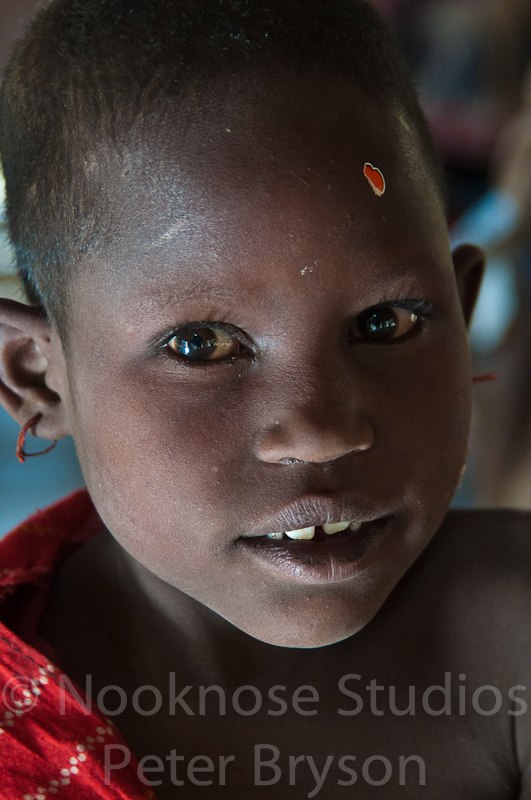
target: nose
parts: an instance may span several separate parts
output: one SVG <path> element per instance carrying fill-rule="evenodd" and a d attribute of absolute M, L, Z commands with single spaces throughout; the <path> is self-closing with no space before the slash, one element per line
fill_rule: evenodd
<path fill-rule="evenodd" d="M 297 381 L 278 387 L 275 396 L 283 401 L 274 400 L 269 404 L 268 420 L 261 433 L 258 444 L 258 457 L 266 463 L 285 463 L 300 462 L 323 464 L 335 461 L 345 456 L 370 450 L 375 443 L 375 432 L 368 411 L 360 408 L 359 391 L 354 391 L 347 380 L 341 379 L 334 381 L 313 381 L 311 385 L 306 379 L 304 387 Z"/>

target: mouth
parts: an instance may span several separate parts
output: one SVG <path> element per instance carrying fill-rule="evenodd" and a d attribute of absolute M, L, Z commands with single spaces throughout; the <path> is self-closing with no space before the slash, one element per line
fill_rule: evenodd
<path fill-rule="evenodd" d="M 365 519 L 340 519 L 336 521 L 302 525 L 292 530 L 274 531 L 260 535 L 241 536 L 236 544 L 252 560 L 284 577 L 304 583 L 333 583 L 347 580 L 365 570 L 374 559 L 370 557 L 378 552 L 380 542 L 388 537 L 392 531 L 401 527 L 399 518 L 392 513 L 375 518 Z"/>
<path fill-rule="evenodd" d="M 348 535 L 352 532 L 358 532 L 362 526 L 362 522 L 352 521 L 343 521 L 335 523 L 325 523 L 321 525 L 314 525 L 295 530 L 276 533 L 265 534 L 267 538 L 277 541 L 283 540 L 300 541 L 329 541 L 331 537 L 340 538 Z"/>

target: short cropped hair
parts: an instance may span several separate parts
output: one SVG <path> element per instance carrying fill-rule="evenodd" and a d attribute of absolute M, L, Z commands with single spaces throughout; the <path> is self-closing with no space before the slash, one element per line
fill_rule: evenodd
<path fill-rule="evenodd" d="M 6 185 L 6 215 L 17 267 L 30 302 L 42 308 L 64 336 L 67 327 L 69 278 L 87 254 L 97 253 L 112 236 L 106 205 L 106 187 L 116 174 L 112 168 L 91 170 L 91 161 L 100 148 L 118 153 L 133 124 L 167 103 L 175 105 L 191 85 L 270 71 L 278 66 L 299 72 L 312 70 L 352 80 L 372 94 L 401 107 L 418 130 L 429 168 L 440 189 L 443 183 L 439 159 L 428 132 L 409 71 L 384 23 L 366 0 L 51 0 L 38 14 L 16 47 L 6 71 L 0 96 L 0 153 Z"/>

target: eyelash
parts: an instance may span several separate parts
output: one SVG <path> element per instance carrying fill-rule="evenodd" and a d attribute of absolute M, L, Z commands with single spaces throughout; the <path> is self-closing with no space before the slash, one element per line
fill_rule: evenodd
<path fill-rule="evenodd" d="M 420 317 L 428 318 L 433 310 L 433 304 L 430 302 L 425 300 L 414 298 L 401 298 L 394 300 L 381 302 L 365 310 L 372 310 L 390 307 L 397 307 L 405 309 L 417 314 Z"/>
<path fill-rule="evenodd" d="M 214 321 L 202 320 L 177 327 L 164 335 L 156 344 L 157 349 L 160 348 L 180 363 L 188 367 L 211 367 L 215 365 L 225 365 L 234 363 L 238 358 L 254 356 L 252 342 L 241 330 L 228 323 L 221 320 Z M 235 337 L 243 351 L 223 359 L 211 360 L 189 358 L 181 356 L 169 347 L 169 343 L 176 337 L 184 334 L 187 330 L 200 328 L 218 329 L 224 331 Z M 417 333 L 419 326 L 431 318 L 434 308 L 431 302 L 416 298 L 399 298 L 394 300 L 380 302 L 365 309 L 357 315 L 356 320 L 363 314 L 385 308 L 399 308 L 409 311 L 418 317 L 418 323 L 414 327 L 411 334 L 406 334 L 397 338 L 380 341 L 353 337 L 351 341 L 381 346 L 397 344 L 406 340 Z"/>

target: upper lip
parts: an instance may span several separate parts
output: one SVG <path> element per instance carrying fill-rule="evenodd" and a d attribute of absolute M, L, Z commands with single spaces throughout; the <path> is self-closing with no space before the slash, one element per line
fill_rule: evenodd
<path fill-rule="evenodd" d="M 312 495 L 303 498 L 285 507 L 276 515 L 267 520 L 261 522 L 255 526 L 241 538 L 252 538 L 262 536 L 275 532 L 293 531 L 308 527 L 341 522 L 355 522 L 364 523 L 376 520 L 390 515 L 390 511 L 372 506 L 370 510 L 347 498 L 335 498 Z"/>

